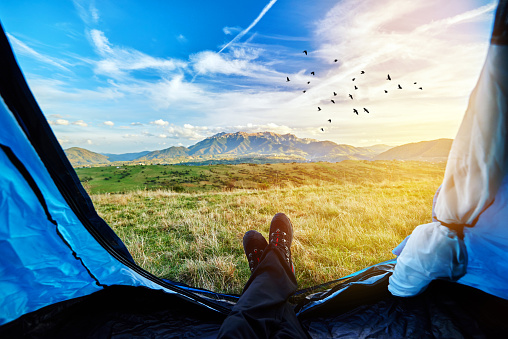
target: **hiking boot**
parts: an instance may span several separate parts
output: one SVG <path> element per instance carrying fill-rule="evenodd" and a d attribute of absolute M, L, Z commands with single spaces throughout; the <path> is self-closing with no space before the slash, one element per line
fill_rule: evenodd
<path fill-rule="evenodd" d="M 261 233 L 253 230 L 249 230 L 251 231 L 246 232 L 243 238 L 243 245 L 245 253 L 247 257 L 248 262 L 251 273 L 256 269 L 260 261 L 260 259 L 265 249 L 268 244 L 266 240 Z"/>
<path fill-rule="evenodd" d="M 277 213 L 273 218 L 271 222 L 269 234 L 269 242 L 277 247 L 283 255 L 285 260 L 290 267 L 294 274 L 294 268 L 291 257 L 291 253 L 290 249 L 292 242 L 293 234 L 293 230 L 291 222 L 289 218 L 283 213 Z"/>

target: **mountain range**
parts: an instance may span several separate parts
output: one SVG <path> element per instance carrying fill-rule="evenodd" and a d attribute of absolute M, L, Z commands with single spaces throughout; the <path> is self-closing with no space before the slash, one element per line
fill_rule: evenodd
<path fill-rule="evenodd" d="M 375 145 L 368 147 L 356 147 L 349 145 L 306 138 L 299 138 L 292 134 L 280 134 L 269 132 L 249 133 L 238 132 L 234 133 L 220 133 L 205 139 L 189 147 L 175 146 L 160 150 L 120 154 L 103 154 L 95 153 L 85 149 L 75 147 L 64 150 L 73 166 L 108 164 L 116 162 L 155 163 L 184 163 L 201 162 L 209 160 L 228 160 L 235 159 L 244 160 L 256 158 L 264 158 L 267 162 L 271 160 L 304 161 L 321 161 L 338 162 L 344 160 L 420 160 L 445 161 L 451 146 L 452 139 L 442 139 L 409 144 L 393 147 L 386 145 Z"/>

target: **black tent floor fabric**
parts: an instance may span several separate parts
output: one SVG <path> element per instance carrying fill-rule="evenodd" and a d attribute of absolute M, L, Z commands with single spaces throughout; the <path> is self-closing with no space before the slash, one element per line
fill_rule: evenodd
<path fill-rule="evenodd" d="M 508 332 L 508 301 L 467 286 L 443 281 L 434 281 L 424 293 L 416 297 L 408 298 L 395 297 L 387 292 L 387 276 L 371 284 L 357 285 L 355 289 L 341 294 L 328 304 L 299 315 L 303 326 L 313 338 L 504 338 Z M 0 337 L 5 338 L 178 338 L 188 337 L 205 338 L 215 338 L 225 316 L 187 302 L 176 296 L 144 287 L 120 286 L 111 286 L 90 295 L 57 303 L 23 316 L 12 322 L 0 327 Z M 341 290 L 343 283 L 333 287 Z"/>
<path fill-rule="evenodd" d="M 215 338 L 222 323 L 240 296 L 212 292 L 161 279 L 137 266 L 121 240 L 98 215 L 29 89 L 15 59 L 5 34 L 1 28 L 0 36 L 0 144 L 0 265 L 0 338 L 179 338 L 186 337 Z M 508 287 L 502 285 L 505 262 L 498 262 L 500 269 L 492 273 L 497 279 L 477 275 L 474 282 L 479 288 L 442 280 L 434 280 L 424 292 L 414 297 L 394 297 L 388 290 L 389 279 L 394 271 L 396 260 L 378 264 L 338 280 L 296 292 L 289 300 L 303 326 L 313 338 L 502 338 L 508 336 L 508 300 L 502 298 Z M 508 1 L 501 0 L 497 11 L 492 42 L 496 47 L 508 48 Z M 493 248 L 492 255 L 507 244 Z M 490 255 L 477 265 L 492 260 Z M 507 226 L 504 220 L 497 223 L 503 227 Z"/>

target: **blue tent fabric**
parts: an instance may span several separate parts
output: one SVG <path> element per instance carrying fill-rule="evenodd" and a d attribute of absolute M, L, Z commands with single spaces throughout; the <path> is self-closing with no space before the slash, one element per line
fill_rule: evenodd
<path fill-rule="evenodd" d="M 2 190 L 0 204 L 3 213 L 0 214 L 0 232 L 2 236 L 0 243 L 0 310 L 0 323 L 4 323 L 20 316 L 28 310 L 33 310 L 45 305 L 75 297 L 92 293 L 99 289 L 84 267 L 74 258 L 68 248 L 61 240 L 56 231 L 56 225 L 49 221 L 39 201 L 25 179 L 2 150 L 0 154 L 0 166 L 1 170 L 0 183 Z M 65 285 L 65 289 L 60 289 L 58 285 Z"/>
<path fill-rule="evenodd" d="M 2 236 L 0 242 L 0 307 L 2 311 L 0 317 L 0 324 L 14 319 L 27 312 L 52 303 L 95 292 L 100 288 L 79 261 L 74 258 L 69 250 L 57 233 L 57 226 L 50 221 L 36 195 L 26 180 L 2 149 L 0 156 L 0 184 L 1 190 L 0 232 Z M 5 137 L 10 138 L 9 133 L 4 133 L 0 142 L 4 145 Z M 5 106 L 0 105 L 0 112 L 5 114 Z M 18 137 L 10 139 L 19 145 Z M 4 118 L 2 126 L 7 124 Z"/>

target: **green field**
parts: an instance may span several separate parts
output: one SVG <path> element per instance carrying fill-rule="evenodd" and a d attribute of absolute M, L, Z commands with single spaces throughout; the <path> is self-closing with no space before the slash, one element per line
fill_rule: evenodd
<path fill-rule="evenodd" d="M 375 161 L 346 161 L 339 163 L 309 163 L 301 164 L 186 166 L 135 166 L 117 169 L 109 167 L 82 169 L 78 171 L 99 213 L 123 240 L 139 265 L 159 276 L 220 292 L 239 293 L 250 274 L 243 252 L 241 239 L 247 230 L 254 229 L 267 234 L 272 216 L 278 212 L 285 212 L 291 219 L 296 230 L 292 248 L 297 278 L 302 288 L 332 280 L 379 262 L 393 258 L 391 250 L 419 224 L 430 222 L 432 198 L 443 177 L 445 165 L 420 162 Z"/>
<path fill-rule="evenodd" d="M 444 163 L 388 161 L 344 161 L 337 163 L 289 163 L 267 164 L 214 165 L 200 166 L 170 165 L 154 165 L 112 166 L 85 168 L 77 168 L 76 171 L 84 187 L 92 194 L 105 193 L 125 193 L 136 190 L 167 190 L 190 193 L 228 190 L 237 189 L 262 189 L 292 187 L 298 187 L 310 185 L 356 183 L 367 181 L 376 182 L 398 178 L 408 180 L 418 180 L 433 174 L 440 174 L 444 168 Z"/>

